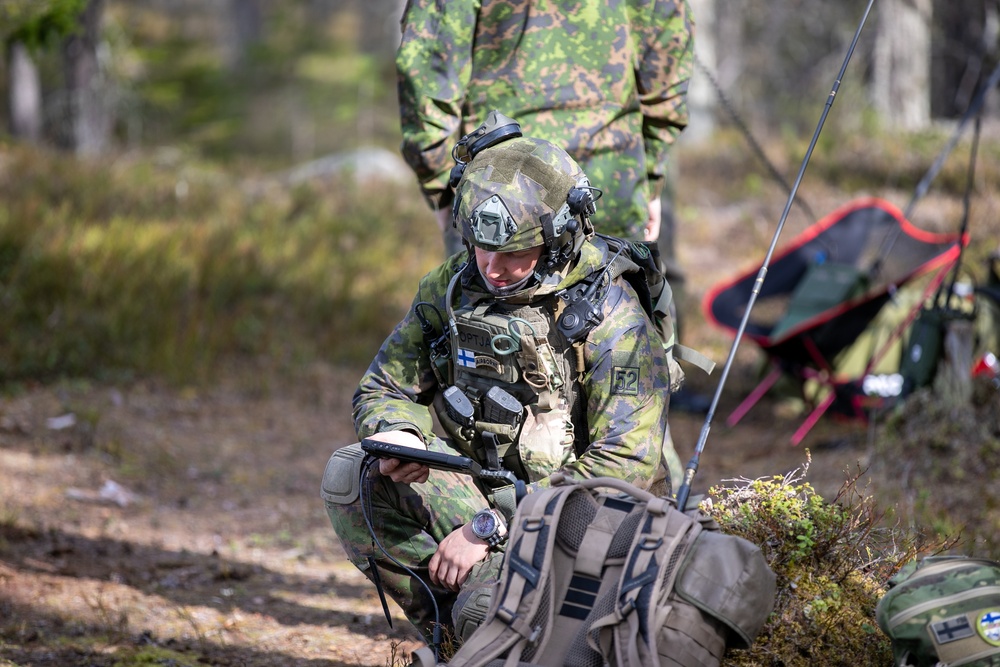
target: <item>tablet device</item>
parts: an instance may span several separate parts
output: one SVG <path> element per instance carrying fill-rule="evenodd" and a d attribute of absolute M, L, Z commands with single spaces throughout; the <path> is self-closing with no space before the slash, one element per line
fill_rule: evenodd
<path fill-rule="evenodd" d="M 368 454 L 381 458 L 395 458 L 401 461 L 419 463 L 435 469 L 462 473 L 477 476 L 483 471 L 480 464 L 470 458 L 466 457 L 424 450 L 364 438 L 361 443 L 362 449 Z"/>

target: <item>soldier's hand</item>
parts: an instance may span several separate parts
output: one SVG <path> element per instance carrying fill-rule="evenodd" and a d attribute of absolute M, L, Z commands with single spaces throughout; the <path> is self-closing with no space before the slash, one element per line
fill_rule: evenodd
<path fill-rule="evenodd" d="M 471 527 L 471 523 L 467 523 L 444 538 L 429 563 L 429 572 L 432 583 L 456 592 L 468 577 L 473 566 L 487 556 L 489 548 L 485 542 L 474 535 Z"/>
<path fill-rule="evenodd" d="M 379 463 L 379 472 L 397 483 L 421 483 L 427 480 L 429 473 L 429 467 L 415 462 L 404 462 L 394 458 L 380 458 Z M 374 434 L 371 439 L 417 449 L 426 450 L 426 446 L 419 437 L 408 431 L 397 430 Z"/>
<path fill-rule="evenodd" d="M 643 240 L 647 242 L 654 242 L 658 240 L 660 233 L 662 214 L 662 203 L 659 197 L 654 197 L 648 202 L 647 219 L 643 229 L 644 236 Z"/>

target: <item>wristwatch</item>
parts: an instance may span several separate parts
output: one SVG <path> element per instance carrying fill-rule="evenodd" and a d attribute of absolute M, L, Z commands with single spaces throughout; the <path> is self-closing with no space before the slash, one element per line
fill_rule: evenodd
<path fill-rule="evenodd" d="M 472 520 L 471 525 L 473 532 L 477 537 L 485 541 L 490 549 L 494 549 L 505 542 L 507 538 L 507 532 L 501 519 L 494 510 L 488 508 L 479 511 L 474 516 Z"/>

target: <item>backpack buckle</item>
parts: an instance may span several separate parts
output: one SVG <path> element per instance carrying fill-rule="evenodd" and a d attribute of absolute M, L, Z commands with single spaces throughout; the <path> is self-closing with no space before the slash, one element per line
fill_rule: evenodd
<path fill-rule="evenodd" d="M 659 537 L 654 540 L 652 537 L 647 535 L 643 537 L 642 541 L 636 547 L 645 551 L 654 551 L 660 548 L 663 543 L 663 538 Z"/>
<path fill-rule="evenodd" d="M 526 532 L 539 532 L 545 525 L 545 521 L 544 517 L 529 517 L 522 520 L 522 530 Z"/>
<path fill-rule="evenodd" d="M 634 599 L 630 598 L 620 605 L 617 612 L 619 617 L 619 619 L 623 619 L 630 615 L 634 611 L 636 607 Z"/>
<path fill-rule="evenodd" d="M 501 605 L 497 608 L 496 616 L 506 624 L 511 625 L 516 618 L 517 614 L 511 611 Z"/>

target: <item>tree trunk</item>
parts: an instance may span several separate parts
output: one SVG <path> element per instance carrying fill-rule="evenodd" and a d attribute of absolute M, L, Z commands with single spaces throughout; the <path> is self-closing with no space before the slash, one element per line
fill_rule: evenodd
<path fill-rule="evenodd" d="M 42 133 L 42 106 L 40 78 L 37 66 L 23 43 L 18 41 L 13 41 L 8 46 L 7 58 L 9 78 L 8 93 L 10 132 L 13 137 L 33 143 L 38 143 Z"/>
<path fill-rule="evenodd" d="M 695 22 L 695 47 L 697 60 L 688 93 L 689 124 L 681 136 L 687 142 L 695 143 L 709 139 L 714 131 L 716 123 L 715 114 L 717 103 L 717 93 L 708 77 L 713 76 L 718 81 L 718 72 L 716 49 L 716 0 L 690 0 Z"/>
<path fill-rule="evenodd" d="M 934 381 L 934 392 L 940 401 L 952 408 L 969 407 L 973 392 L 973 387 L 971 369 L 973 364 L 974 334 L 972 319 L 956 319 L 948 321 L 945 330 L 943 358 L 939 364 Z"/>
<path fill-rule="evenodd" d="M 995 59 L 996 45 L 996 18 L 997 6 L 995 0 L 936 0 L 934 7 L 935 39 L 933 45 L 932 94 L 932 114 L 936 117 L 957 118 L 964 114 L 976 93 L 982 78 L 987 77 Z"/>
<path fill-rule="evenodd" d="M 930 125 L 930 68 L 932 0 L 882 0 L 876 34 L 872 91 L 873 103 L 887 125 L 904 130 L 919 130 Z"/>
<path fill-rule="evenodd" d="M 252 47 L 260 42 L 263 31 L 261 1 L 257 0 L 229 0 L 227 4 L 227 19 L 223 47 L 225 61 L 230 70 L 240 69 L 246 62 L 248 53 Z"/>
<path fill-rule="evenodd" d="M 104 0 L 90 0 L 80 18 L 81 30 L 67 38 L 64 43 L 65 74 L 70 118 L 70 148 L 82 156 L 99 155 L 109 150 L 113 123 L 113 102 L 110 89 L 103 75 L 98 58 L 97 49 L 100 37 L 100 27 Z"/>

